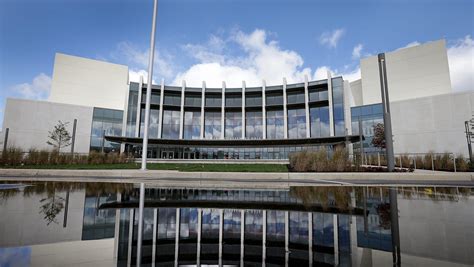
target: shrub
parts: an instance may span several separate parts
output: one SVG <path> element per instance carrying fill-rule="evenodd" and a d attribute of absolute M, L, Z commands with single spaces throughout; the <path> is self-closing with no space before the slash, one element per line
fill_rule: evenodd
<path fill-rule="evenodd" d="M 465 159 L 463 155 L 458 155 L 456 158 L 456 167 L 457 171 L 469 171 L 469 162 Z"/>
<path fill-rule="evenodd" d="M 9 147 L 4 151 L 2 151 L 1 163 L 5 165 L 16 166 L 17 166 L 23 163 L 23 153 L 19 148 L 13 146 Z"/>
<path fill-rule="evenodd" d="M 311 163 L 312 167 L 311 169 L 317 172 L 324 172 L 328 170 L 328 157 L 327 150 L 324 148 L 323 148 L 318 151 L 311 153 L 310 158 L 311 156 Z"/>
<path fill-rule="evenodd" d="M 332 153 L 332 155 L 328 158 L 326 149 L 321 149 L 318 151 L 303 151 L 294 153 L 290 155 L 290 166 L 294 171 L 301 172 L 318 171 L 316 172 L 335 171 L 340 172 L 350 170 L 351 168 L 351 164 L 349 158 L 349 154 L 345 148 L 336 148 Z"/>

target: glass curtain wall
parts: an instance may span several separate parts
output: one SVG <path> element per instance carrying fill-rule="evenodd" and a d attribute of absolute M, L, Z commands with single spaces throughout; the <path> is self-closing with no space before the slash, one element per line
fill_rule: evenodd
<path fill-rule="evenodd" d="M 204 135 L 205 139 L 219 139 L 221 136 L 221 112 L 205 112 L 205 131 Z"/>
<path fill-rule="evenodd" d="M 242 113 L 233 111 L 232 112 L 228 111 L 225 114 L 225 138 L 228 139 L 241 139 L 242 135 Z"/>
<path fill-rule="evenodd" d="M 240 246 L 241 242 L 240 238 L 241 230 L 241 212 L 238 210 L 230 210 L 226 209 L 224 212 L 224 218 L 223 241 L 223 250 L 224 260 L 223 264 L 228 265 L 236 265 L 240 264 Z"/>
<path fill-rule="evenodd" d="M 306 118 L 305 109 L 289 109 L 288 112 L 288 138 L 291 139 L 306 138 Z"/>
<path fill-rule="evenodd" d="M 129 95 L 127 113 L 126 137 L 135 137 L 136 122 L 137 112 L 138 90 L 139 84 L 131 82 L 130 84 Z"/>
<path fill-rule="evenodd" d="M 200 137 L 201 121 L 201 115 L 199 111 L 186 111 L 184 115 L 184 139 L 199 139 Z"/>
<path fill-rule="evenodd" d="M 284 114 L 283 110 L 276 110 L 274 111 L 267 111 L 266 121 L 266 125 L 267 129 L 266 128 L 267 139 L 283 139 L 284 137 Z"/>
<path fill-rule="evenodd" d="M 196 260 L 197 247 L 196 247 L 198 231 L 198 212 L 197 208 L 180 208 L 180 231 L 179 254 L 180 252 L 179 264 L 195 264 Z"/>
<path fill-rule="evenodd" d="M 149 128 L 149 137 L 150 139 L 154 139 L 158 138 L 159 118 L 159 109 L 153 108 L 150 109 Z M 141 108 L 140 119 L 140 131 L 139 136 L 143 138 L 144 133 L 145 117 L 145 108 Z"/>
<path fill-rule="evenodd" d="M 261 264 L 262 260 L 262 246 L 263 224 L 263 215 L 262 210 L 245 210 L 244 241 L 244 262 L 250 262 L 257 263 L 256 267 Z"/>
<path fill-rule="evenodd" d="M 263 135 L 263 123 L 262 112 L 258 111 L 249 111 L 245 113 L 246 117 L 246 130 L 245 134 L 247 139 L 262 139 Z"/>
<path fill-rule="evenodd" d="M 122 125 L 123 111 L 119 110 L 106 109 L 100 108 L 94 108 L 93 113 L 91 134 L 90 149 L 97 151 L 101 151 L 102 148 L 102 144 L 104 144 L 104 152 L 120 152 L 120 144 L 111 142 L 104 140 L 104 132 L 106 136 L 121 136 L 122 132 Z M 72 124 L 74 122 L 68 122 Z"/>
<path fill-rule="evenodd" d="M 374 104 L 370 105 L 355 107 L 351 107 L 351 119 L 352 135 L 359 135 L 359 117 L 361 121 L 363 134 L 365 138 L 363 142 L 364 148 L 364 152 L 379 152 L 384 150 L 372 145 L 372 141 L 374 134 L 374 129 L 375 125 L 379 124 L 383 124 L 383 111 L 382 104 Z M 357 143 L 353 143 L 354 149 L 359 149 L 360 145 L 358 141 Z"/>
<path fill-rule="evenodd" d="M 334 130 L 335 136 L 341 136 L 345 135 L 344 111 L 344 102 L 343 83 L 343 79 L 340 77 L 336 78 L 332 78 L 333 101 L 334 124 Z"/>
<path fill-rule="evenodd" d="M 179 139 L 180 117 L 180 111 L 172 110 L 164 110 L 163 113 L 163 121 L 162 138 L 165 139 Z"/>
<path fill-rule="evenodd" d="M 310 129 L 311 137 L 326 137 L 330 136 L 329 115 L 329 108 L 328 106 L 325 106 L 321 107 L 316 107 L 310 108 Z"/>

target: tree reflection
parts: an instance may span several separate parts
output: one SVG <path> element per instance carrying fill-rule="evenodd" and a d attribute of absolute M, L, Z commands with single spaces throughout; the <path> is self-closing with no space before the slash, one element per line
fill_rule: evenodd
<path fill-rule="evenodd" d="M 58 224 L 56 217 L 62 210 L 64 207 L 64 201 L 65 199 L 61 197 L 56 195 L 55 192 L 53 193 L 48 193 L 48 197 L 40 200 L 41 205 L 40 209 L 40 213 L 44 214 L 44 218 L 47 223 L 47 225 L 49 225 L 54 222 L 54 223 Z"/>

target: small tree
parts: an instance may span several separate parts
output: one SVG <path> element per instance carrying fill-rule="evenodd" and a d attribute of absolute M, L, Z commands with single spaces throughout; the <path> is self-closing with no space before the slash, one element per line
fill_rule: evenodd
<path fill-rule="evenodd" d="M 378 123 L 374 125 L 374 134 L 373 138 L 371 142 L 372 145 L 379 148 L 384 149 L 386 148 L 386 144 L 384 130 L 384 124 L 382 123 Z"/>
<path fill-rule="evenodd" d="M 63 122 L 59 120 L 57 125 L 55 126 L 54 127 L 53 131 L 49 131 L 49 134 L 47 144 L 53 146 L 59 153 L 61 148 L 69 146 L 71 143 L 71 137 L 66 127 L 69 123 L 70 122 L 67 122 L 63 123 Z"/>

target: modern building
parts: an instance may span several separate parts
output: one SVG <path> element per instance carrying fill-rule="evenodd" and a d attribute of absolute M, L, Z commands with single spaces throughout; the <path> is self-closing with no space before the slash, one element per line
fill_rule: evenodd
<path fill-rule="evenodd" d="M 350 83 L 339 76 L 333 78 L 329 72 L 326 79 L 315 81 L 305 80 L 299 83 L 289 85 L 283 77 L 280 85 L 267 86 L 264 80 L 259 87 L 247 87 L 245 81 L 237 88 L 227 88 L 225 82 L 218 88 L 209 88 L 204 81 L 201 87 L 189 87 L 184 80 L 181 86 L 166 85 L 164 81 L 152 85 L 148 157 L 159 159 L 212 159 L 287 160 L 290 153 L 303 150 L 315 150 L 326 146 L 329 152 L 335 146 L 351 144 L 359 140 L 358 124 L 360 119 L 363 129 L 365 152 L 375 152 L 380 151 L 371 145 L 374 124 L 383 122 L 377 56 L 361 59 L 361 79 Z M 47 149 L 48 132 L 60 121 L 67 122 L 70 132 L 77 119 L 75 153 L 87 153 L 94 150 L 130 152 L 140 158 L 144 124 L 146 85 L 142 80 L 137 83 L 128 81 L 128 66 L 119 65 L 57 53 L 55 58 L 51 94 L 48 101 L 38 101 L 15 99 L 7 99 L 3 128 L 3 134 L 8 127 L 8 145 L 18 146 L 25 150 L 32 148 Z M 421 45 L 385 53 L 391 106 L 395 153 L 408 153 L 449 152 L 468 155 L 463 122 L 469 120 L 474 112 L 474 95 L 473 91 L 452 93 L 445 43 L 444 39 Z M 353 151 L 358 151 L 359 144 L 353 144 Z M 70 151 L 70 146 L 61 151 Z"/>

